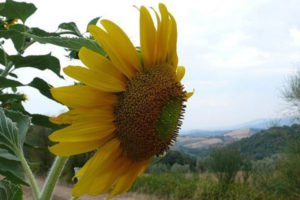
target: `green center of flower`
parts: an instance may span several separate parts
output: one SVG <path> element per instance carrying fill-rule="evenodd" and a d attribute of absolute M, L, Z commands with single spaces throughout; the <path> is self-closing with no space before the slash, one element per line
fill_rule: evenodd
<path fill-rule="evenodd" d="M 184 111 L 184 99 L 185 93 L 181 84 L 176 79 L 175 73 L 169 66 L 166 65 L 162 66 L 157 66 L 149 68 L 137 73 L 137 74 L 133 79 L 128 82 L 127 90 L 119 94 L 119 103 L 115 107 L 114 115 L 115 113 L 116 134 L 121 142 L 121 146 L 129 158 L 136 161 L 147 159 L 154 155 L 159 155 L 168 149 L 170 145 L 176 138 L 178 130 L 181 124 L 180 120 Z"/>

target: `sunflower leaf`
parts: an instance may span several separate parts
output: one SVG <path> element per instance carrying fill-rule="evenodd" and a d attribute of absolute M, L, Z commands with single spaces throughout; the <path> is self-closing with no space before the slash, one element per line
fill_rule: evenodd
<path fill-rule="evenodd" d="M 0 50 L 0 64 L 4 65 L 2 66 L 7 66 L 7 65 L 8 59 L 7 61 L 8 57 L 8 55 L 1 47 Z"/>
<path fill-rule="evenodd" d="M 12 80 L 13 79 L 9 79 L 2 77 L 0 77 L 0 88 L 4 88 L 13 87 L 23 86 L 23 84 L 18 81 Z"/>
<path fill-rule="evenodd" d="M 32 67 L 40 70 L 44 70 L 48 69 L 55 73 L 55 74 L 61 78 L 63 78 L 63 77 L 60 73 L 60 63 L 58 59 L 50 54 L 45 54 L 47 55 L 33 55 L 24 57 L 20 55 L 18 55 L 10 56 L 10 61 L 11 59 L 14 63 L 14 67 L 17 68 L 28 67 Z"/>
<path fill-rule="evenodd" d="M 74 22 L 70 22 L 66 23 L 61 23 L 59 26 L 60 29 L 71 31 L 71 33 L 77 36 L 82 37 L 83 37 L 79 30 L 77 26 Z"/>
<path fill-rule="evenodd" d="M 0 11 L 0 15 L 11 19 L 16 18 L 20 19 L 24 24 L 27 19 L 30 16 L 35 12 L 37 8 L 31 3 L 20 2 L 16 2 L 11 0 L 6 0 L 6 2 L 0 4 L 0 8 L 2 8 Z"/>
<path fill-rule="evenodd" d="M 25 137 L 31 121 L 29 117 L 19 112 L 4 109 L 0 108 L 0 137 L 1 139 L 0 144 L 4 145 L 11 149 L 11 150 L 15 152 L 22 147 L 25 140 Z"/>
<path fill-rule="evenodd" d="M 8 179 L 14 183 L 27 185 L 24 179 L 24 176 L 22 171 L 21 164 L 17 156 L 21 151 L 25 138 L 27 132 L 30 125 L 30 117 L 22 114 L 22 113 L 4 109 L 0 108 L 0 174 L 4 176 Z"/>
<path fill-rule="evenodd" d="M 6 30 L 1 30 L 0 33 L 0 37 L 2 37 L 6 39 L 11 39 L 13 43 L 15 48 L 19 53 L 23 53 L 23 49 L 25 45 L 25 35 L 21 33 L 27 28 L 27 27 L 21 24 L 17 24 L 13 26 L 10 29 Z"/>
<path fill-rule="evenodd" d="M 41 37 L 57 36 L 59 36 L 59 34 L 54 32 L 48 32 L 37 27 L 33 27 L 29 29 L 28 32 L 34 35 Z"/>
<path fill-rule="evenodd" d="M 97 17 L 93 19 L 88 23 L 86 31 L 87 30 L 88 32 L 88 26 L 91 25 L 96 25 L 101 17 Z"/>
<path fill-rule="evenodd" d="M 38 78 L 34 78 L 33 81 L 32 81 L 28 84 L 27 85 L 35 88 L 39 90 L 40 93 L 49 98 L 53 100 L 55 99 L 53 98 L 51 93 L 50 92 L 50 88 L 52 88 L 52 86 L 42 79 Z"/>
<path fill-rule="evenodd" d="M 82 38 L 60 37 L 51 36 L 47 37 L 39 37 L 39 36 L 28 33 L 22 33 L 25 35 L 32 38 L 36 41 L 40 43 L 45 44 L 47 43 L 70 49 L 80 51 L 78 50 L 82 47 L 85 47 L 89 49 L 99 53 L 103 55 L 105 55 L 105 53 L 103 50 L 94 40 L 86 38 Z"/>
<path fill-rule="evenodd" d="M 6 179 L 4 179 L 0 181 L 0 193 L 1 199 L 10 200 L 22 200 L 22 195 L 23 193 L 21 187 L 18 185 L 14 184 L 8 180 Z"/>

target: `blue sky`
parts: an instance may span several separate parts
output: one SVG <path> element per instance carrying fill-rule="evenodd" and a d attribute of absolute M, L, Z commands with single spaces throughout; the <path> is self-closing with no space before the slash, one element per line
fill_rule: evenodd
<path fill-rule="evenodd" d="M 183 82 L 188 90 L 195 89 L 195 94 L 187 104 L 183 130 L 202 129 L 214 127 L 227 126 L 241 123 L 260 118 L 280 117 L 289 113 L 280 93 L 289 76 L 293 74 L 298 70 L 300 61 L 300 0 L 294 0 L 199 0 L 179 1 L 171 0 L 167 1 L 162 0 L 176 19 L 179 33 L 178 44 L 179 64 L 185 66 L 187 71 Z M 49 1 L 41 1 L 33 0 L 39 10 L 28 21 L 28 26 L 39 26 L 49 31 L 55 31 L 59 23 L 64 22 L 74 21 L 79 25 L 80 29 L 84 31 L 89 20 L 97 16 L 113 20 L 125 30 L 134 43 L 138 45 L 139 38 L 138 33 L 138 12 L 132 5 L 143 5 L 157 7 L 159 1 L 139 0 L 132 0 L 124 1 L 120 0 L 104 1 L 100 0 L 68 1 L 53 0 Z M 65 108 L 40 96 L 34 89 L 23 88 L 22 90 L 28 94 L 29 100 L 25 103 L 25 107 L 35 113 L 43 113 L 49 115 L 55 115 L 62 112 Z M 68 78 L 64 81 L 58 79 L 49 72 L 42 72 L 27 69 L 17 71 L 23 82 L 28 82 L 33 78 L 32 73 L 44 77 L 53 85 L 58 86 L 71 84 L 72 80 Z M 79 63 L 65 59 L 66 53 L 61 49 L 48 45 L 35 45 L 29 49 L 29 54 L 50 52 L 60 58 L 62 66 Z"/>

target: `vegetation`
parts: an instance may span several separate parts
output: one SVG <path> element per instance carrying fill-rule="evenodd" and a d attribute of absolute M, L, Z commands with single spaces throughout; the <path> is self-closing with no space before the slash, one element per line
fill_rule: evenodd
<path fill-rule="evenodd" d="M 300 140 L 300 125 L 295 124 L 289 127 L 288 126 L 280 127 L 273 127 L 269 129 L 260 132 L 256 134 L 251 137 L 243 139 L 230 145 L 231 146 L 237 146 L 240 150 L 243 157 L 249 157 L 255 160 L 260 160 L 285 151 L 285 149 L 290 141 L 296 140 Z"/>
<path fill-rule="evenodd" d="M 182 199 L 208 200 L 215 199 L 233 199 L 231 200 L 250 199 L 273 200 L 282 199 L 295 200 L 300 198 L 300 134 L 299 125 L 294 125 L 290 127 L 274 127 L 256 134 L 251 137 L 221 148 L 212 149 L 207 156 L 197 157 L 193 156 L 177 151 L 169 151 L 164 156 L 153 159 L 145 174 L 136 181 L 131 191 L 153 195 L 163 199 L 177 200 Z M 30 128 L 26 139 L 25 152 L 26 156 L 30 159 L 30 164 L 36 174 L 44 175 L 50 166 L 51 160 L 54 157 L 48 152 L 47 148 L 50 144 L 47 137 L 51 130 L 36 126 Z M 81 167 L 86 160 L 90 157 L 92 153 L 72 157 L 68 162 L 63 174 L 63 180 L 69 182 L 74 174 L 74 167 Z M 34 152 L 33 148 L 39 150 Z"/>

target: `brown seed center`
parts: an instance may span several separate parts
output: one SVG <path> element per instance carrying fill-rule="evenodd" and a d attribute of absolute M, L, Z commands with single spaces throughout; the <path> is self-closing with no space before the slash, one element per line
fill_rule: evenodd
<path fill-rule="evenodd" d="M 183 113 L 184 104 L 183 106 L 185 92 L 181 84 L 176 79 L 175 73 L 168 65 L 162 65 L 149 68 L 137 73 L 135 77 L 127 83 L 127 90 L 119 94 L 119 103 L 115 106 L 114 115 L 115 113 L 116 134 L 121 142 L 121 146 L 129 158 L 136 161 L 148 159 L 154 155 L 159 155 L 168 149 L 170 145 L 175 139 L 177 135 L 177 131 L 181 123 L 180 120 Z M 161 119 L 167 117 L 173 120 Z M 173 109 L 173 103 L 176 108 Z M 178 116 L 170 116 L 173 114 Z M 172 126 L 170 128 L 165 126 Z"/>

